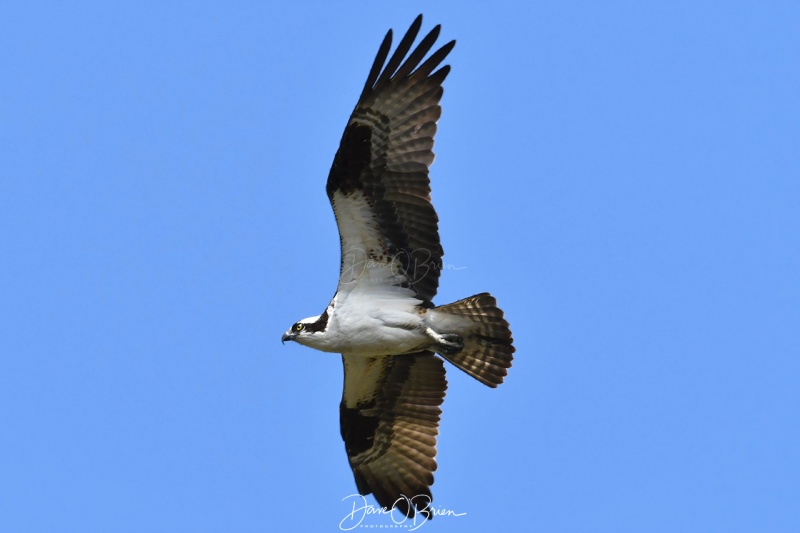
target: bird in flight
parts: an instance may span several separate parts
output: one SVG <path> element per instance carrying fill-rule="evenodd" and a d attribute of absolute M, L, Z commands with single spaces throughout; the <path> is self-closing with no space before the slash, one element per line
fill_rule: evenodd
<path fill-rule="evenodd" d="M 360 495 L 372 494 L 384 509 L 396 508 L 409 518 L 418 513 L 432 519 L 431 498 L 439 419 L 447 385 L 444 365 L 440 356 L 485 385 L 495 387 L 504 381 L 515 351 L 509 326 L 491 294 L 482 293 L 440 307 L 433 304 L 442 268 L 443 251 L 438 232 L 438 217 L 431 203 L 428 170 L 434 159 L 433 140 L 441 110 L 442 84 L 450 70 L 449 64 L 439 67 L 456 43 L 450 41 L 424 60 L 440 33 L 438 25 L 411 51 L 423 20 L 419 15 L 388 60 L 392 39 L 391 29 L 382 42 L 359 99 L 345 129 L 327 181 L 326 191 L 337 221 L 341 248 L 341 268 L 337 291 L 322 314 L 298 321 L 281 337 L 318 350 L 343 354 L 344 382 L 340 411 L 341 434 Z"/>

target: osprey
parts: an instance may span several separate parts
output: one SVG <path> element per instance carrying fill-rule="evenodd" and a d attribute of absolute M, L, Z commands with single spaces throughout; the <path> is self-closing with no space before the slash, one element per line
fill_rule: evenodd
<path fill-rule="evenodd" d="M 449 72 L 449 64 L 438 68 L 455 44 L 452 40 L 422 61 L 440 35 L 438 24 L 406 58 L 423 22 L 419 15 L 386 63 L 392 40 L 391 29 L 384 38 L 356 106 L 346 126 L 327 181 L 326 190 L 337 221 L 341 247 L 340 277 L 336 294 L 321 315 L 297 321 L 281 338 L 326 352 L 341 353 L 344 369 L 343 397 L 340 406 L 341 433 L 359 493 L 372 494 L 383 508 L 397 508 L 410 518 L 417 512 L 429 518 L 439 419 L 447 385 L 444 364 L 437 354 L 474 378 L 492 388 L 502 383 L 512 362 L 514 349 L 508 323 L 491 295 L 485 292 L 444 306 L 433 305 L 444 256 L 438 233 L 438 217 L 431 203 L 428 170 L 434 159 L 433 138 L 441 112 L 442 83 Z"/>

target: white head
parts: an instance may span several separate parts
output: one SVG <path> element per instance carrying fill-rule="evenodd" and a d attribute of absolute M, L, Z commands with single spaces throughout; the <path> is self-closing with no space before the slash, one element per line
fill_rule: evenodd
<path fill-rule="evenodd" d="M 324 338 L 328 320 L 328 314 L 327 309 L 322 315 L 306 318 L 295 323 L 287 332 L 283 334 L 281 339 L 283 344 L 286 340 L 298 342 L 303 345 L 319 349 L 320 345 Z"/>

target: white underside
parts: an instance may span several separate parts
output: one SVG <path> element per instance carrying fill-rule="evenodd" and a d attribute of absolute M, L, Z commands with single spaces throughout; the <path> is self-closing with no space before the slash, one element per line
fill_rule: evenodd
<path fill-rule="evenodd" d="M 333 300 L 326 330 L 323 335 L 314 335 L 309 346 L 325 351 L 367 356 L 397 355 L 415 352 L 430 346 L 436 341 L 425 331 L 429 329 L 424 310 L 419 309 L 420 300 L 416 299 L 412 290 L 383 284 L 376 280 L 362 279 L 352 285 L 348 291 L 340 291 Z M 373 274 L 376 269 L 368 269 Z"/>

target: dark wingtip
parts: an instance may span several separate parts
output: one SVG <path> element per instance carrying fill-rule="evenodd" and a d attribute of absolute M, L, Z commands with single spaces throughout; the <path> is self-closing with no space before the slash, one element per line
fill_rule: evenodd
<path fill-rule="evenodd" d="M 419 14 L 412 23 L 409 29 L 406 33 L 408 34 L 413 33 L 415 37 L 418 33 L 421 27 L 422 23 L 422 14 Z"/>

